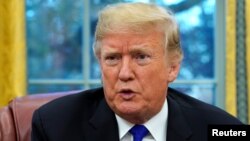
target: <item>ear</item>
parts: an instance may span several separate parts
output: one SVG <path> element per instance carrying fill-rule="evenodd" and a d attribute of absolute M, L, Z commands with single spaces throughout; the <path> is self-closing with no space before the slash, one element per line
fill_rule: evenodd
<path fill-rule="evenodd" d="M 174 62 L 176 63 L 172 63 L 170 66 L 169 72 L 168 75 L 169 73 L 168 78 L 168 82 L 172 82 L 177 78 L 180 68 L 180 63 Z"/>

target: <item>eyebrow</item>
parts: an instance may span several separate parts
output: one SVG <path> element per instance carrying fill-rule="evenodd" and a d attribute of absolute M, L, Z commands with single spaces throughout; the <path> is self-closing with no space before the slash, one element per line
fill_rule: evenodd
<path fill-rule="evenodd" d="M 129 53 L 136 54 L 134 53 L 147 52 L 151 52 L 152 49 L 150 48 L 145 48 L 149 46 L 147 45 L 138 45 L 140 46 L 136 46 L 129 51 Z"/>
<path fill-rule="evenodd" d="M 102 52 L 106 54 L 109 53 L 107 54 L 117 53 L 118 51 L 118 49 L 111 47 L 107 47 L 106 49 L 102 51 Z"/>
<path fill-rule="evenodd" d="M 133 45 L 135 46 L 131 49 L 129 49 L 129 54 L 133 54 L 147 52 L 151 52 L 152 49 L 150 48 L 145 48 L 149 46 L 148 45 L 144 44 L 146 45 Z M 119 49 L 114 48 L 112 47 L 108 47 L 107 49 L 103 51 L 104 54 L 113 55 L 120 54 Z"/>

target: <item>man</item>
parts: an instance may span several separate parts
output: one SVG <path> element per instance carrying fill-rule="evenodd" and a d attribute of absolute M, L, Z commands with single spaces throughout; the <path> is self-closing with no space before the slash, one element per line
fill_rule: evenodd
<path fill-rule="evenodd" d="M 241 124 L 241 122 L 227 113 L 213 106 L 204 103 L 188 96 L 168 87 L 169 83 L 173 82 L 177 77 L 183 55 L 181 49 L 178 28 L 177 24 L 171 12 L 152 4 L 136 3 L 127 3 L 108 6 L 100 13 L 96 29 L 94 47 L 95 53 L 100 65 L 102 76 L 103 88 L 89 90 L 55 100 L 41 107 L 34 113 L 32 127 L 32 141 L 131 141 L 139 138 L 145 141 L 183 141 L 187 140 L 192 141 L 203 141 L 207 140 L 207 126 L 210 124 Z M 144 135 L 140 137 L 133 132 L 139 128 Z"/>

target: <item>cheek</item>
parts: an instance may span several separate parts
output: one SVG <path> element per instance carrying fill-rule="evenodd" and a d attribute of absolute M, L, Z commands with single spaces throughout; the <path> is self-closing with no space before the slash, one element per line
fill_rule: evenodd
<path fill-rule="evenodd" d="M 112 71 L 115 71 L 107 67 L 103 67 L 103 65 L 101 69 L 102 75 L 102 83 L 104 84 L 102 84 L 104 88 L 105 96 L 108 101 L 113 101 L 114 97 L 114 96 L 115 90 L 114 92 L 115 85 L 115 81 L 116 83 L 114 72 Z"/>
<path fill-rule="evenodd" d="M 114 78 L 115 77 L 117 73 L 116 72 L 116 68 L 115 68 L 104 66 L 101 67 L 101 72 L 104 78 L 105 77 L 107 79 Z"/>
<path fill-rule="evenodd" d="M 153 65 L 147 68 L 141 69 L 140 72 L 137 73 L 140 74 L 140 81 L 141 85 L 146 92 L 149 93 L 151 99 L 157 96 L 154 95 L 158 93 L 163 95 L 159 97 L 161 97 L 164 96 L 168 85 L 168 70 L 166 66 L 163 66 L 162 64 L 160 65 Z"/>
<path fill-rule="evenodd" d="M 143 68 L 139 70 L 141 71 L 137 73 L 140 74 L 141 78 L 144 81 L 142 82 L 151 83 L 155 83 L 155 81 L 158 81 L 158 85 L 159 84 L 166 82 L 167 83 L 169 72 L 169 68 L 165 65 L 161 63 L 157 64 L 151 65 L 146 68 Z"/>
<path fill-rule="evenodd" d="M 101 72 L 102 76 L 101 76 L 102 78 L 103 86 L 108 88 L 111 89 L 109 88 L 114 88 L 114 86 L 118 78 L 117 68 L 108 67 L 103 65 L 101 65 Z"/>

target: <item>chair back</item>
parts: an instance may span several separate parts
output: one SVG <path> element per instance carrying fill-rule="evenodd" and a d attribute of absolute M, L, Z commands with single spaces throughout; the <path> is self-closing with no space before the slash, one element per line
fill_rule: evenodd
<path fill-rule="evenodd" d="M 67 92 L 63 92 L 44 94 L 40 94 L 28 95 L 20 97 L 18 97 L 14 99 L 6 106 L 0 109 L 0 141 L 30 141 L 31 139 L 31 125 L 33 112 L 42 105 L 54 99 L 67 95 L 72 94 L 78 92 L 76 91 L 69 91 Z"/>

